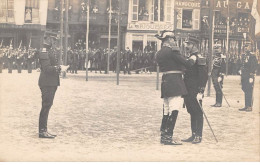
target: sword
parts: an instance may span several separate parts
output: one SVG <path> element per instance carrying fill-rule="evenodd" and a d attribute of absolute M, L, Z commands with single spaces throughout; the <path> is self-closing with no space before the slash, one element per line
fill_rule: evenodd
<path fill-rule="evenodd" d="M 211 131 L 217 143 L 218 143 L 218 141 L 213 131 L 213 129 L 212 129 L 207 117 L 201 105 L 202 104 L 202 100 L 197 100 L 202 112 L 203 112 L 203 114 Z"/>
<path fill-rule="evenodd" d="M 227 100 L 222 90 L 222 88 L 220 84 L 220 82 L 218 82 L 218 84 L 221 90 L 221 92 L 225 100 L 229 107 L 230 107 L 230 105 Z"/>

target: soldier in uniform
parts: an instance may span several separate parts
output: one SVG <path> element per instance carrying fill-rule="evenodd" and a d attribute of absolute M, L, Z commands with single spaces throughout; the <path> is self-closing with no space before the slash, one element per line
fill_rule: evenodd
<path fill-rule="evenodd" d="M 33 49 L 31 48 L 29 48 L 28 53 L 27 61 L 27 65 L 28 73 L 32 73 L 32 65 L 34 58 L 34 54 L 35 56 L 34 52 L 35 53 Z"/>
<path fill-rule="evenodd" d="M 14 59 L 15 55 L 14 57 L 14 51 L 12 46 L 10 46 L 8 53 L 8 57 L 7 55 L 8 59 L 8 73 L 12 73 L 14 63 Z"/>
<path fill-rule="evenodd" d="M 58 59 L 57 55 L 53 49 L 52 46 L 54 41 L 51 41 L 55 39 L 53 39 L 49 36 L 46 36 L 49 34 L 45 34 L 44 41 L 43 49 L 42 50 L 40 54 L 39 52 L 39 60 L 41 67 L 41 71 L 39 79 L 38 84 L 41 90 L 42 98 L 42 106 L 39 119 L 39 138 L 55 138 L 56 136 L 49 133 L 47 129 L 47 122 L 50 109 L 53 103 L 54 98 L 57 88 L 60 84 L 59 74 L 60 74 L 61 69 L 59 65 L 58 64 Z"/>
<path fill-rule="evenodd" d="M 203 113 L 200 107 L 201 103 L 202 105 L 202 100 L 204 91 L 207 81 L 207 74 L 206 59 L 200 55 L 198 48 L 199 41 L 197 38 L 190 36 L 185 45 L 186 52 L 189 54 L 189 58 L 195 59 L 195 63 L 192 67 L 185 71 L 184 80 L 186 88 L 187 88 L 188 94 L 184 96 L 184 101 L 186 105 L 187 110 L 190 115 L 191 121 L 191 126 L 192 136 L 187 139 L 181 140 L 184 142 L 200 143 L 202 139 L 203 123 Z"/>
<path fill-rule="evenodd" d="M 79 51 L 77 50 L 75 50 L 73 54 L 72 65 L 72 73 L 73 73 L 77 74 L 79 59 Z"/>
<path fill-rule="evenodd" d="M 16 60 L 18 73 L 21 73 L 22 72 L 22 68 L 23 56 L 24 55 L 22 50 L 19 50 L 17 54 Z"/>
<path fill-rule="evenodd" d="M 163 72 L 161 87 L 161 97 L 163 100 L 164 109 L 163 107 L 163 116 L 161 126 L 161 143 L 165 145 L 180 145 L 181 143 L 172 140 L 173 132 L 179 111 L 181 107 L 183 102 L 182 95 L 188 94 L 184 82 L 182 78 L 183 70 L 187 67 L 191 67 L 195 61 L 192 59 L 186 60 L 186 58 L 181 55 L 179 49 L 176 44 L 174 33 L 170 31 L 163 31 L 160 36 L 156 35 L 158 39 L 162 40 L 162 48 L 158 51 L 156 56 L 156 60 L 160 68 L 160 71 Z"/>
<path fill-rule="evenodd" d="M 215 44 L 214 47 L 215 55 L 213 61 L 213 66 L 212 73 L 211 73 L 213 85 L 216 93 L 216 103 L 213 105 L 211 106 L 216 107 L 221 107 L 222 105 L 222 101 L 223 95 L 222 91 L 223 85 L 224 75 L 226 70 L 226 66 L 225 57 L 222 53 L 221 50 L 221 45 L 219 44 Z"/>
<path fill-rule="evenodd" d="M 2 73 L 3 66 L 4 62 L 4 53 L 5 53 L 3 48 L 0 48 L 0 73 Z"/>
<path fill-rule="evenodd" d="M 257 67 L 258 64 L 256 56 L 251 51 L 251 47 L 250 43 L 247 43 L 245 46 L 245 54 L 242 55 L 242 64 L 240 72 L 241 74 L 241 81 L 242 89 L 245 95 L 245 107 L 241 109 L 238 110 L 242 111 L 248 111 L 248 112 L 252 111 L 252 103 L 253 89 Z"/>

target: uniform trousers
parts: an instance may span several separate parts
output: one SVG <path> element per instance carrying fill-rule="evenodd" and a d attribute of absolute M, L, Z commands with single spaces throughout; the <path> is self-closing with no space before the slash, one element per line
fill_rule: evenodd
<path fill-rule="evenodd" d="M 41 86 L 40 89 L 41 89 L 42 99 L 42 106 L 39 119 L 39 132 L 42 132 L 47 131 L 47 124 L 49 112 L 53 103 L 54 98 L 56 90 L 57 90 L 57 86 Z"/>

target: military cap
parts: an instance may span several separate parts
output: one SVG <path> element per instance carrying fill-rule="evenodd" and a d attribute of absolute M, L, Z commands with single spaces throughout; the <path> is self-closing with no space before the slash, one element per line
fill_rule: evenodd
<path fill-rule="evenodd" d="M 174 38 L 175 41 L 176 39 L 176 38 L 173 31 L 169 31 L 165 30 L 163 31 L 162 31 L 160 35 L 158 34 L 155 35 L 156 38 L 160 40 L 164 40 L 168 38 Z"/>

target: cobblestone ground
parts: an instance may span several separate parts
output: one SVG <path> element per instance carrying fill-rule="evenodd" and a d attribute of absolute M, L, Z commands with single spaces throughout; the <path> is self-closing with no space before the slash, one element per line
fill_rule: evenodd
<path fill-rule="evenodd" d="M 219 141 L 217 144 L 205 120 L 203 140 L 201 144 L 195 144 L 186 143 L 181 146 L 164 146 L 159 143 L 160 135 L 159 129 L 162 115 L 162 101 L 160 97 L 160 91 L 156 90 L 156 74 L 120 75 L 120 85 L 116 86 L 116 75 L 112 73 L 108 75 L 89 73 L 89 81 L 85 82 L 85 72 L 83 71 L 76 75 L 68 74 L 66 79 L 61 79 L 61 86 L 57 89 L 55 100 L 49 116 L 49 132 L 58 134 L 57 139 L 39 139 L 37 135 L 38 127 L 38 119 L 41 106 L 41 93 L 37 85 L 39 72 L 34 71 L 31 75 L 24 71 L 21 75 L 15 72 L 9 75 L 6 70 L 0 75 L 0 161 L 260 161 L 259 152 L 259 76 L 256 80 L 254 93 L 255 97 L 253 112 L 239 112 L 238 109 L 244 106 L 244 96 L 239 84 L 240 76 L 229 76 L 225 79 L 224 92 L 231 106 L 229 108 L 223 99 L 222 108 L 214 108 L 210 107 L 214 102 L 214 92 L 212 87 L 211 97 L 204 97 L 204 110 Z M 189 116 L 185 109 L 181 108 L 175 129 L 174 138 L 178 140 L 190 136 L 190 125 Z"/>

